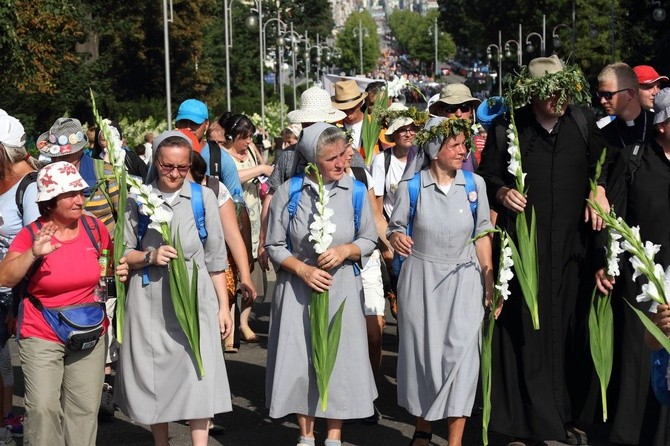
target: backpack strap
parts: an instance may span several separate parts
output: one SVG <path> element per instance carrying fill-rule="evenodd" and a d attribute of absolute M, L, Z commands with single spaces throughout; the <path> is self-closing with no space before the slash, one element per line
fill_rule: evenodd
<path fill-rule="evenodd" d="M 392 156 L 392 148 L 390 148 L 382 152 L 384 157 L 384 165 L 385 177 L 387 176 L 390 169 L 391 160 Z"/>
<path fill-rule="evenodd" d="M 206 187 L 212 190 L 217 198 L 219 197 L 220 189 L 220 184 L 219 178 L 214 176 L 206 175 Z"/>
<path fill-rule="evenodd" d="M 289 200 L 287 204 L 287 208 L 289 215 L 289 222 L 287 228 L 286 242 L 288 250 L 292 252 L 292 246 L 289 233 L 292 220 L 296 213 L 304 181 L 304 173 L 300 173 L 290 178 L 289 191 Z"/>
<path fill-rule="evenodd" d="M 205 211 L 203 199 L 202 185 L 192 182 L 190 183 L 192 196 L 191 197 L 191 204 L 198 233 L 201 242 L 204 246 L 208 236 L 206 228 Z"/>
<path fill-rule="evenodd" d="M 86 215 L 82 215 L 81 220 L 82 220 L 82 224 L 91 242 L 96 249 L 99 256 L 102 250 L 101 247 L 101 233 L 99 225 L 97 219 Z M 95 238 L 90 226 L 90 223 L 92 223 L 93 227 L 96 231 L 98 235 L 98 239 Z M 34 234 L 33 237 L 34 240 Z"/>
<path fill-rule="evenodd" d="M 588 123 L 585 115 L 582 109 L 576 106 L 571 107 L 572 112 L 572 116 L 576 123 L 580 133 L 586 144 L 588 144 Z"/>
<path fill-rule="evenodd" d="M 365 167 L 355 166 L 350 167 L 355 179 L 356 180 L 362 183 L 367 187 L 368 185 L 366 171 Z"/>
<path fill-rule="evenodd" d="M 359 231 L 360 225 L 360 221 L 362 210 L 363 205 L 365 197 L 368 191 L 366 184 L 358 180 L 353 181 L 352 201 L 354 212 L 354 219 L 355 239 L 357 236 Z M 357 263 L 354 263 L 354 273 L 356 276 L 360 274 L 360 268 Z"/>
<path fill-rule="evenodd" d="M 628 158 L 626 165 L 626 172 L 625 177 L 629 186 L 633 183 L 635 176 L 636 172 L 640 166 L 641 162 L 641 159 L 645 149 L 645 144 L 642 142 L 636 142 L 630 146 L 624 147 L 621 151 L 623 159 Z"/>
<path fill-rule="evenodd" d="M 15 203 L 17 207 L 18 214 L 21 220 L 23 219 L 23 201 L 26 189 L 32 183 L 36 182 L 37 178 L 37 171 L 32 171 L 23 177 L 19 183 L 15 196 Z"/>
<path fill-rule="evenodd" d="M 470 205 L 470 209 L 474 220 L 473 232 L 472 236 L 474 237 L 475 235 L 477 220 L 477 215 L 478 195 L 475 181 L 473 173 L 465 170 L 461 170 L 464 176 L 465 180 L 465 190 L 468 201 Z"/>
<path fill-rule="evenodd" d="M 216 142 L 209 140 L 207 141 L 209 148 L 209 171 L 210 175 L 218 179 L 220 178 L 221 174 L 221 150 L 222 150 Z"/>
<path fill-rule="evenodd" d="M 407 227 L 406 234 L 411 237 L 413 230 L 413 223 L 416 211 L 421 183 L 421 173 L 419 170 L 408 182 L 408 191 L 410 202 L 408 223 Z"/>

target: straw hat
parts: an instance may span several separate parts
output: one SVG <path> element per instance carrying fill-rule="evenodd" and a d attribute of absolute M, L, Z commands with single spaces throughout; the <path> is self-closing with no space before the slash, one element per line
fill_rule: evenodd
<path fill-rule="evenodd" d="M 363 102 L 369 93 L 361 92 L 355 80 L 345 80 L 334 83 L 335 89 L 335 94 L 331 99 L 334 107 L 340 110 L 348 110 Z"/>
<path fill-rule="evenodd" d="M 300 108 L 292 111 L 288 113 L 288 119 L 292 124 L 296 124 L 320 122 L 327 122 L 331 123 L 339 121 L 346 117 L 345 113 L 333 107 L 329 93 L 323 89 L 315 86 L 307 89 L 301 94 Z"/>
<path fill-rule="evenodd" d="M 47 201 L 64 193 L 83 190 L 88 187 L 86 182 L 83 179 L 74 165 L 64 161 L 60 161 L 47 165 L 38 172 L 37 181 L 37 193 L 36 202 L 42 202 Z"/>
<path fill-rule="evenodd" d="M 543 77 L 547 74 L 551 74 L 559 72 L 563 70 L 563 65 L 558 56 L 554 55 L 548 57 L 539 57 L 531 60 L 528 66 L 528 70 L 530 77 L 535 79 Z"/>
<path fill-rule="evenodd" d="M 451 105 L 457 105 L 472 102 L 481 103 L 481 100 L 472 96 L 471 91 L 466 85 L 459 83 L 454 83 L 446 86 L 442 89 L 438 100 L 429 106 L 429 112 L 432 114 L 436 114 L 440 103 Z"/>
<path fill-rule="evenodd" d="M 37 147 L 41 153 L 51 158 L 55 158 L 72 154 L 81 151 L 88 143 L 88 139 L 86 135 L 82 130 L 82 126 L 79 120 L 72 118 L 58 118 L 50 129 L 50 130 L 40 135 L 36 142 Z"/>
<path fill-rule="evenodd" d="M 3 110 L 0 109 L 0 143 L 5 146 L 18 147 L 23 147 L 25 143 L 26 139 L 25 131 L 23 126 L 18 119 L 9 115 Z"/>

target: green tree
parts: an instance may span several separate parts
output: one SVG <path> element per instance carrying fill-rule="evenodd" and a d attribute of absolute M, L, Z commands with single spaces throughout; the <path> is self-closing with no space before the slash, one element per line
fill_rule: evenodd
<path fill-rule="evenodd" d="M 407 10 L 395 10 L 389 17 L 389 27 L 402 51 L 410 58 L 419 61 L 422 66 L 424 72 L 435 72 L 435 23 L 438 13 L 434 10 L 426 16 Z M 438 22 L 438 61 L 451 57 L 455 54 L 456 46 L 450 34 L 442 31 Z"/>
<path fill-rule="evenodd" d="M 377 66 L 380 55 L 380 47 L 376 24 L 373 18 L 366 10 L 362 12 L 354 12 L 348 17 L 343 27 L 338 34 L 337 39 L 337 46 L 341 51 L 340 63 L 341 67 L 348 72 L 360 74 L 361 42 L 362 41 L 363 74 L 375 69 Z"/>

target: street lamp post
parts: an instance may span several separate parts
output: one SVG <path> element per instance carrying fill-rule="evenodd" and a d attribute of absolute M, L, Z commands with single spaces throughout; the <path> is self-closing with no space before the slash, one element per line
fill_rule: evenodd
<path fill-rule="evenodd" d="M 540 52 L 542 57 L 544 57 L 546 53 L 546 17 L 547 16 L 543 15 L 543 28 L 541 36 L 538 32 L 533 32 L 529 33 L 526 37 L 526 49 L 529 53 L 535 50 L 530 39 L 532 37 L 538 37 L 540 41 Z"/>
<path fill-rule="evenodd" d="M 231 110 L 230 77 L 230 48 L 232 48 L 232 35 L 231 14 L 232 0 L 224 0 L 224 23 L 225 45 L 225 56 L 226 78 L 226 97 L 227 111 L 230 112 Z"/>
<path fill-rule="evenodd" d="M 262 126 L 264 131 L 266 130 L 265 123 L 265 105 L 264 82 L 264 30 L 263 23 L 262 0 L 255 1 L 257 7 L 258 17 L 259 39 L 259 66 L 260 74 L 259 78 L 260 86 L 261 106 Z M 248 25 L 253 28 L 256 24 L 255 22 L 256 18 L 252 15 L 247 20 Z"/>
<path fill-rule="evenodd" d="M 518 24 L 519 34 L 518 40 L 511 39 L 506 41 L 504 45 L 505 56 L 510 58 L 512 54 L 510 48 L 510 44 L 514 43 L 516 45 L 516 49 L 517 63 L 520 68 L 523 64 L 522 57 L 522 25 Z"/>
<path fill-rule="evenodd" d="M 277 38 L 276 42 L 277 50 L 277 56 L 278 77 L 275 82 L 279 82 L 280 100 L 280 117 L 282 129 L 284 122 L 284 112 L 283 105 L 284 101 L 282 75 L 282 68 L 283 62 L 282 55 L 283 51 L 282 49 L 284 42 L 282 37 L 282 27 L 286 28 L 286 24 L 278 17 L 269 19 L 260 26 L 261 30 L 261 60 L 265 60 L 266 46 L 266 36 L 267 38 L 266 28 L 270 23 L 277 22 Z M 265 105 L 262 101 L 262 121 L 265 129 Z"/>
<path fill-rule="evenodd" d="M 438 27 L 437 26 L 437 16 L 435 16 L 435 21 L 434 25 L 429 28 L 428 29 L 428 34 L 432 34 L 434 38 L 435 48 L 435 67 L 433 70 L 433 74 L 434 72 L 435 76 L 439 76 L 440 74 L 440 70 L 437 64 L 438 57 L 437 56 L 437 47 L 439 40 L 440 31 Z"/>
<path fill-rule="evenodd" d="M 290 37 L 291 50 L 292 60 L 292 73 L 293 101 L 294 107 L 297 107 L 296 82 L 296 76 L 297 72 L 296 67 L 296 53 L 298 49 L 297 44 L 302 40 L 302 36 L 293 30 L 293 23 L 291 22 L 289 31 L 285 31 L 284 35 L 289 35 Z"/>
<path fill-rule="evenodd" d="M 498 44 L 492 44 L 488 45 L 486 49 L 487 57 L 490 61 L 492 58 L 492 54 L 491 49 L 495 48 L 497 52 L 498 64 L 498 70 L 497 77 L 498 75 L 499 92 L 499 96 L 503 97 L 502 96 L 502 51 L 501 53 L 502 45 L 502 41 L 501 32 L 499 29 L 498 38 Z"/>
<path fill-rule="evenodd" d="M 364 32 L 366 38 L 369 36 L 367 28 L 363 29 L 362 24 L 362 18 L 360 15 L 359 18 L 358 29 L 354 29 L 354 37 L 358 37 L 359 43 L 359 64 L 360 70 L 359 74 L 364 74 L 363 63 L 363 38 Z"/>
<path fill-rule="evenodd" d="M 172 0 L 169 1 L 170 17 L 168 20 L 168 0 L 163 0 L 163 10 L 164 32 L 164 42 L 165 64 L 166 92 L 167 123 L 168 130 L 172 130 L 171 101 L 171 90 L 170 67 L 169 42 L 169 31 L 168 24 L 173 22 L 173 5 Z"/>
<path fill-rule="evenodd" d="M 557 32 L 561 27 L 563 27 L 569 29 L 571 28 L 567 25 L 562 23 L 557 25 L 552 29 L 552 38 L 553 48 L 557 48 L 561 47 L 562 43 L 560 37 Z"/>

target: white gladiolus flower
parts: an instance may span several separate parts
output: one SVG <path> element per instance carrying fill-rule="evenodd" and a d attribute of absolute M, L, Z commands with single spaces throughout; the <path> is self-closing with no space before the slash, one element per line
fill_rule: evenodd
<path fill-rule="evenodd" d="M 151 220 L 148 226 L 148 229 L 153 229 L 159 232 L 160 234 L 161 230 L 161 223 Z"/>
<path fill-rule="evenodd" d="M 165 202 L 159 195 L 155 193 L 151 190 L 151 186 L 147 186 L 149 187 L 148 197 L 148 201 L 151 206 L 155 208 L 159 207 L 160 206 Z"/>
<path fill-rule="evenodd" d="M 152 222 L 161 223 L 168 223 L 172 220 L 173 216 L 173 212 L 165 207 L 156 207 L 152 216 Z"/>
<path fill-rule="evenodd" d="M 520 166 L 519 162 L 514 158 L 511 158 L 509 163 L 508 166 L 508 172 L 516 177 Z"/>
<path fill-rule="evenodd" d="M 645 256 L 646 256 L 651 260 L 653 260 L 655 255 L 656 254 L 660 251 L 661 245 L 654 244 L 650 241 L 646 241 L 644 245 L 644 250 Z"/>
<path fill-rule="evenodd" d="M 388 94 L 389 98 L 397 97 L 408 84 L 409 86 L 409 82 L 406 78 L 402 77 L 395 77 L 392 81 L 388 82 L 386 87 Z"/>
<path fill-rule="evenodd" d="M 640 259 L 636 256 L 631 256 L 629 260 L 632 265 L 634 269 L 633 275 L 632 278 L 633 281 L 637 279 L 640 275 L 644 274 L 643 270 L 642 269 L 644 268 L 644 264 L 641 259 Z"/>
<path fill-rule="evenodd" d="M 501 251 L 500 270 L 498 274 L 498 283 L 494 286 L 499 292 L 500 296 L 506 301 L 511 293 L 509 290 L 509 281 L 515 276 L 511 269 L 514 264 L 512 257 L 512 250 L 509 246 L 509 239 L 507 235 L 503 233 L 501 244 Z"/>
<path fill-rule="evenodd" d="M 309 241 L 314 242 L 314 249 L 317 254 L 321 254 L 327 250 L 332 243 L 333 239 L 332 235 L 336 229 L 336 225 L 329 220 L 334 216 L 334 210 L 327 207 L 329 200 L 328 192 L 324 189 L 321 176 L 317 173 L 319 186 L 318 191 L 319 198 L 315 206 L 317 211 L 313 216 L 313 221 L 309 226 L 310 232 Z"/>

